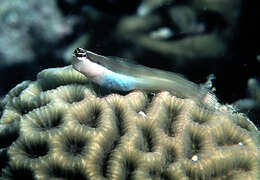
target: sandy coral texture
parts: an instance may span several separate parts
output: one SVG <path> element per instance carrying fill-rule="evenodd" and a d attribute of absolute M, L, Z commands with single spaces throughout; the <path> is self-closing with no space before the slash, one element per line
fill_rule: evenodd
<path fill-rule="evenodd" d="M 126 95 L 110 94 L 103 96 L 99 95 L 99 88 L 93 85 L 83 76 L 69 67 L 48 69 L 39 73 L 36 81 L 26 81 L 19 84 L 9 92 L 1 102 L 0 115 L 0 179 L 80 179 L 103 180 L 107 179 L 116 180 L 152 180 L 231 179 L 256 180 L 260 178 L 260 156 L 258 131 L 245 115 L 237 113 L 212 112 L 197 106 L 192 100 L 178 98 L 165 91 L 152 96 L 140 91 L 131 92 Z"/>

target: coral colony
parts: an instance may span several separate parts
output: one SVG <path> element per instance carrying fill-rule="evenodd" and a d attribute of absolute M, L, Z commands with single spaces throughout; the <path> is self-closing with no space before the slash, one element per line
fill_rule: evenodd
<path fill-rule="evenodd" d="M 66 67 L 47 69 L 39 73 L 36 81 L 25 81 L 19 84 L 9 92 L 1 102 L 0 111 L 0 179 L 35 179 L 44 180 L 53 178 L 102 180 L 109 179 L 113 180 L 134 179 L 138 180 L 159 179 L 165 180 L 194 179 L 260 179 L 260 156 L 258 131 L 245 115 L 239 113 L 214 111 L 201 107 L 190 98 L 179 98 L 166 91 L 161 92 L 151 95 L 139 90 L 135 90 L 124 95 L 116 94 L 100 94 L 100 87 L 90 82 L 85 76 L 74 70 L 71 65 Z"/>

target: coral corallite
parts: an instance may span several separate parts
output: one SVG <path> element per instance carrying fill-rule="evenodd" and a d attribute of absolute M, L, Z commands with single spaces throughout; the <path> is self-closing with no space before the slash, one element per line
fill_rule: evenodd
<path fill-rule="evenodd" d="M 118 180 L 186 180 L 192 179 L 205 180 L 213 179 L 256 180 L 260 178 L 260 162 L 259 139 L 258 131 L 245 115 L 238 113 L 211 111 L 201 107 L 191 100 L 178 98 L 165 91 L 151 96 L 141 91 L 136 90 L 125 95 L 111 94 L 104 96 L 99 95 L 99 88 L 88 81 L 84 76 L 73 70 L 70 66 L 62 68 L 47 69 L 39 73 L 36 81 L 26 81 L 19 84 L 8 93 L 2 101 L 0 107 L 0 179 L 36 179 L 40 180 L 55 179 Z"/>

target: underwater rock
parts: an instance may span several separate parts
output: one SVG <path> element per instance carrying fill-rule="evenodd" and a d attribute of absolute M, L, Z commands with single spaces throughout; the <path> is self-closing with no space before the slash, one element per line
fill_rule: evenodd
<path fill-rule="evenodd" d="M 72 32 L 72 28 L 70 23 L 64 17 L 61 13 L 56 4 L 55 0 L 44 1 L 44 0 L 36 1 L 38 0 L 30 0 L 26 1 L 20 0 L 13 0 L 11 4 L 9 0 L 1 0 L 0 5 L 0 66 L 2 67 L 14 65 L 18 63 L 31 62 L 36 61 L 35 56 L 40 53 L 43 53 L 49 49 L 50 45 L 57 42 L 59 40 Z"/>
<path fill-rule="evenodd" d="M 195 0 L 181 3 L 177 1 L 165 0 L 159 1 L 143 1 L 140 6 L 136 14 L 126 16 L 120 19 L 117 29 L 118 35 L 122 40 L 127 42 L 137 49 L 143 49 L 143 57 L 146 54 L 159 54 L 165 57 L 165 65 L 171 64 L 175 68 L 181 68 L 197 61 L 200 61 L 200 64 L 205 63 L 210 63 L 210 61 L 221 61 L 223 57 L 229 54 L 230 42 L 233 38 L 232 34 L 235 32 L 237 27 L 241 8 L 241 1 L 232 0 L 228 1 L 223 0 L 219 1 Z M 161 33 L 161 31 L 165 32 L 166 28 L 168 33 Z M 173 63 L 166 62 L 167 60 Z M 155 36 L 154 34 L 160 34 Z M 147 58 L 141 58 L 146 60 Z"/>
<path fill-rule="evenodd" d="M 254 109 L 255 110 L 260 108 L 260 83 L 254 78 L 250 78 L 248 81 L 248 87 L 249 97 L 247 98 L 236 101 L 234 104 L 239 110 L 248 111 L 249 111 Z"/>
<path fill-rule="evenodd" d="M 259 81 L 255 78 L 250 78 L 248 81 L 248 95 L 246 98 L 240 99 L 234 102 L 233 105 L 235 107 L 240 111 L 246 113 L 255 124 L 259 127 L 260 125 L 259 119 L 260 117 L 260 85 Z"/>

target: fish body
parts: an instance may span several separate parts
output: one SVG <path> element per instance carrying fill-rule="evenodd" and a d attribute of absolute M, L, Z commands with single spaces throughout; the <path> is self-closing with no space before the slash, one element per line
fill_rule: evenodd
<path fill-rule="evenodd" d="M 123 91 L 128 91 L 136 89 L 149 90 L 147 91 L 167 90 L 172 92 L 175 96 L 186 98 L 190 98 L 203 105 L 212 106 L 217 104 L 217 100 L 215 96 L 209 89 L 205 87 L 192 82 L 188 80 L 181 75 L 176 73 L 165 71 L 134 64 L 127 62 L 120 58 L 114 58 L 102 56 L 86 50 L 82 48 L 77 48 L 74 52 L 75 60 L 74 58 L 73 65 L 74 69 L 80 72 L 96 83 L 102 86 L 112 89 Z"/>

